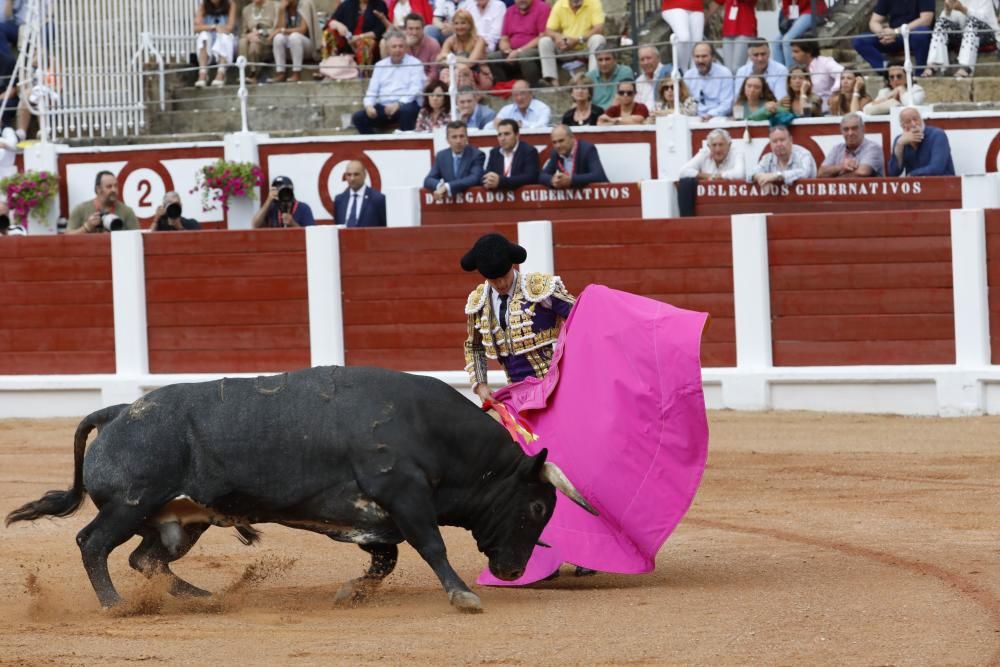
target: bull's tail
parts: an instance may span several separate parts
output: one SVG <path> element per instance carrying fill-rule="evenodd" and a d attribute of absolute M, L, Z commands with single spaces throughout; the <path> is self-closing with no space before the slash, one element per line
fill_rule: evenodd
<path fill-rule="evenodd" d="M 237 534 L 237 539 L 243 544 L 250 547 L 260 541 L 260 531 L 249 525 L 237 525 L 235 527 Z"/>
<path fill-rule="evenodd" d="M 118 404 L 95 412 L 82 419 L 76 430 L 74 440 L 74 478 L 72 488 L 66 491 L 53 490 L 46 493 L 42 498 L 19 507 L 6 516 L 5 525 L 20 521 L 32 521 L 44 516 L 65 517 L 74 513 L 81 506 L 85 493 L 83 478 L 83 462 L 88 436 L 95 427 L 99 429 L 119 415 L 124 409 L 129 408 L 128 404 Z"/>

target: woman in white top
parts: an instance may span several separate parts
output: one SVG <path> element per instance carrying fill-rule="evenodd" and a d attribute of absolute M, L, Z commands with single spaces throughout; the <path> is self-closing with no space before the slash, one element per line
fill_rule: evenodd
<path fill-rule="evenodd" d="M 959 66 L 954 75 L 957 79 L 971 76 L 976 64 L 978 52 L 981 47 L 991 42 L 995 45 L 1000 36 L 997 11 L 992 0 L 949 0 L 944 0 L 944 7 L 934 27 L 927 63 L 928 67 L 923 70 L 922 77 L 934 76 L 935 69 L 943 74 L 949 63 L 949 48 L 958 50 L 957 61 Z"/>
<path fill-rule="evenodd" d="M 681 169 L 680 178 L 695 178 L 700 181 L 709 180 L 745 180 L 745 168 L 744 161 L 737 151 L 733 150 L 731 137 L 726 130 L 719 128 L 711 131 L 706 138 L 705 146 L 690 160 Z"/>

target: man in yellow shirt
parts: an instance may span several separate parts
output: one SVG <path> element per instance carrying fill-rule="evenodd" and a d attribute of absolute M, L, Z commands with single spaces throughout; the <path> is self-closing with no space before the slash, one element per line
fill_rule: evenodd
<path fill-rule="evenodd" d="M 546 32 L 541 38 L 538 45 L 543 79 L 539 82 L 557 86 L 558 76 L 556 56 L 573 55 L 586 49 L 589 56 L 588 70 L 593 70 L 597 68 L 595 52 L 605 44 L 604 30 L 605 16 L 600 0 L 557 0 L 552 9 L 546 25 Z"/>

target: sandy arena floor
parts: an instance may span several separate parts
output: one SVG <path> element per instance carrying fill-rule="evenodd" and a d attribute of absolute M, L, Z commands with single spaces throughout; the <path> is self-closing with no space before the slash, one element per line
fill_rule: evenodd
<path fill-rule="evenodd" d="M 934 419 L 816 414 L 712 413 L 710 463 L 694 507 L 660 553 L 656 572 L 641 576 L 602 575 L 578 580 L 565 567 L 561 579 L 521 590 L 476 588 L 487 612 L 473 617 L 452 610 L 431 571 L 409 547 L 402 547 L 399 566 L 372 603 L 352 609 L 336 609 L 331 601 L 341 581 L 362 573 L 368 557 L 358 549 L 307 533 L 266 525 L 262 546 L 244 548 L 229 529 L 212 529 L 174 570 L 195 584 L 224 593 L 210 601 L 174 601 L 129 568 L 125 559 L 136 541 L 119 548 L 111 557 L 112 578 L 130 602 L 128 614 L 102 613 L 83 570 L 74 535 L 95 513 L 90 503 L 74 517 L 0 529 L 0 664 L 325 664 L 418 663 L 438 664 L 925 665 L 1000 665 L 1000 418 Z M 71 485 L 73 420 L 0 420 L 0 515 L 52 489 Z M 451 562 L 469 584 L 485 562 L 467 532 L 446 529 Z"/>

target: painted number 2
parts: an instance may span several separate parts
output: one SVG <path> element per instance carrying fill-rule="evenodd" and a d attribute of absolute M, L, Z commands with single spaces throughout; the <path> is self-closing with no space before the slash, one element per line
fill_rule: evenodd
<path fill-rule="evenodd" d="M 150 197 L 152 190 L 152 183 L 147 179 L 141 179 L 138 184 L 139 195 L 138 206 L 141 207 L 149 207 L 154 206 Z"/>

